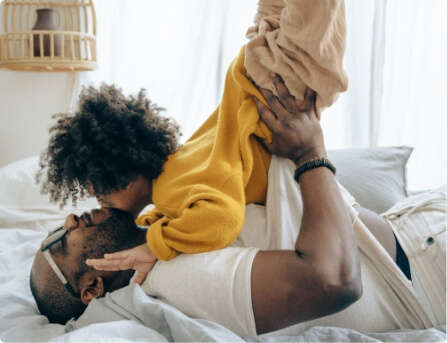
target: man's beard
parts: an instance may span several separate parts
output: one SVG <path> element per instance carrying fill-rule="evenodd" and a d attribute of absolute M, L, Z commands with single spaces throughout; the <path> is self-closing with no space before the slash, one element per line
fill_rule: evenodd
<path fill-rule="evenodd" d="M 132 216 L 122 211 L 115 209 L 110 209 L 110 215 L 108 219 L 91 230 L 86 238 L 84 246 L 80 255 L 79 266 L 79 270 L 76 274 L 76 280 L 85 273 L 94 267 L 87 266 L 85 262 L 88 259 L 99 259 L 104 257 L 104 254 L 112 253 L 133 248 L 141 234 L 141 229 L 136 225 Z"/>

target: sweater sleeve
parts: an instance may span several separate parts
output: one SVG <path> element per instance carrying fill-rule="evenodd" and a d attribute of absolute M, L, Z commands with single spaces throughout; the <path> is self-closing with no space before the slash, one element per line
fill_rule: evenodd
<path fill-rule="evenodd" d="M 345 48 L 346 25 L 344 4 L 343 0 L 329 0 L 325 1 L 305 0 L 260 0 L 254 26 L 247 31 L 247 36 L 250 40 L 247 45 L 246 51 L 245 64 L 249 77 L 260 87 L 269 89 L 275 93 L 271 71 L 281 76 L 292 95 L 298 100 L 304 103 L 306 94 L 311 90 L 317 93 L 316 107 L 318 116 L 337 99 L 339 93 L 346 90 L 348 81 L 342 65 Z"/>
<path fill-rule="evenodd" d="M 149 226 L 164 217 L 164 216 L 158 209 L 154 207 L 154 208 L 141 215 L 137 218 L 136 223 L 141 226 Z"/>
<path fill-rule="evenodd" d="M 223 189 L 218 189 L 202 184 L 197 185 L 191 193 L 191 196 L 187 197 L 180 208 L 178 216 L 172 218 L 168 215 L 155 222 L 149 227 L 146 238 L 148 245 L 159 260 L 169 260 L 181 253 L 198 253 L 220 249 L 230 245 L 236 239 L 243 227 L 245 212 L 243 187 L 238 184 L 243 180 L 240 174 L 229 180 Z"/>

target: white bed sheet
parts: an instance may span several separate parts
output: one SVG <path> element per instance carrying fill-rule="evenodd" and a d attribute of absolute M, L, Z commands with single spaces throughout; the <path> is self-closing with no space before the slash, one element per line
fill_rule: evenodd
<path fill-rule="evenodd" d="M 34 255 L 46 233 L 56 225 L 62 222 L 68 212 L 72 212 L 73 208 L 68 208 L 62 212 L 54 205 L 49 204 L 47 199 L 39 194 L 38 188 L 34 183 L 34 175 L 37 168 L 37 158 L 31 158 L 0 169 L 0 340 L 4 342 L 33 342 L 56 341 L 70 342 L 91 341 L 95 342 L 176 341 L 243 341 L 243 338 L 212 322 L 190 318 L 174 308 L 159 301 L 146 297 L 138 286 L 129 286 L 91 304 L 82 319 L 77 323 L 78 329 L 67 333 L 63 325 L 49 324 L 47 318 L 39 314 L 29 287 L 29 275 Z M 262 336 L 258 341 L 279 342 L 293 341 L 308 342 L 322 341 L 347 342 L 379 342 L 383 341 L 400 342 L 444 342 L 446 338 L 446 329 L 444 325 L 439 327 L 425 330 L 401 330 L 388 333 L 374 334 L 363 334 L 353 330 L 330 327 L 314 327 L 301 334 L 294 336 L 284 336 L 270 335 Z M 96 202 L 90 199 L 80 205 L 76 212 L 96 206 Z"/>
<path fill-rule="evenodd" d="M 25 229 L 0 229 L 0 339 L 4 342 L 40 342 L 51 341 L 71 342 L 90 341 L 94 342 L 177 341 L 245 341 L 241 337 L 212 322 L 190 318 L 168 305 L 147 297 L 139 287 L 134 285 L 112 293 L 111 297 L 94 302 L 88 309 L 82 321 L 78 321 L 78 329 L 67 334 L 63 325 L 49 324 L 46 318 L 38 313 L 29 288 L 29 274 L 34 254 L 46 233 Z M 329 327 L 315 327 L 297 336 L 263 336 L 258 341 L 275 342 L 299 341 L 304 342 L 326 341 L 351 342 L 379 342 L 383 341 L 402 342 L 445 342 L 445 326 L 426 330 L 402 330 L 389 333 L 373 334 L 363 334 L 353 330 Z"/>

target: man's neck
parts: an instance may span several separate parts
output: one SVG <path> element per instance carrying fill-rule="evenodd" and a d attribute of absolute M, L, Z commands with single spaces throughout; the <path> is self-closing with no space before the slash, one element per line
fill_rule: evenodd
<path fill-rule="evenodd" d="M 135 240 L 134 247 L 141 245 L 146 243 L 146 236 L 148 228 L 146 227 L 139 226 L 139 231 L 138 235 L 137 235 Z"/>

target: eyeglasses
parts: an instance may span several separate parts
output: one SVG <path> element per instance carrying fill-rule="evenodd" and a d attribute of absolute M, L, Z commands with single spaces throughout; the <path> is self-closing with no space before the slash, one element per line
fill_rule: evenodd
<path fill-rule="evenodd" d="M 68 230 L 62 227 L 61 227 L 49 233 L 48 237 L 42 242 L 40 249 L 44 256 L 55 273 L 70 293 L 76 298 L 80 298 L 79 294 L 76 293 L 62 273 L 60 269 L 56 264 L 51 256 L 50 251 L 49 253 L 49 248 L 64 238 L 68 234 Z"/>

